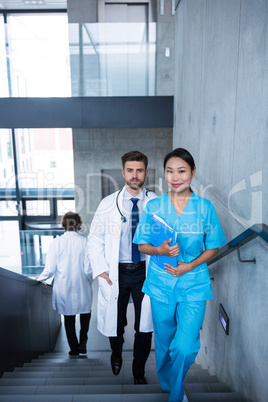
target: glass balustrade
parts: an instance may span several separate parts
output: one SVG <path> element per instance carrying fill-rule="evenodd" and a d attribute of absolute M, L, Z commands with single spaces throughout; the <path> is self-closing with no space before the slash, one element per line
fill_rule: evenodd
<path fill-rule="evenodd" d="M 0 97 L 32 97 L 123 96 L 146 96 L 173 95 L 173 64 L 174 24 L 158 22 L 126 22 L 68 23 L 67 13 L 29 13 L 8 13 L 6 19 L 6 24 L 0 12 Z"/>

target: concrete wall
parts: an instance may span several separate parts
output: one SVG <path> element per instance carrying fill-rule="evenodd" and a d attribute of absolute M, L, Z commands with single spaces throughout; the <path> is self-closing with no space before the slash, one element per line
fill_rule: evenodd
<path fill-rule="evenodd" d="M 176 12 L 175 34 L 174 113 L 174 147 L 181 146 L 189 150 L 194 156 L 197 168 L 195 188 L 198 192 L 213 201 L 224 229 L 228 241 L 255 223 L 268 223 L 267 199 L 268 195 L 267 175 L 268 127 L 268 2 L 264 0 L 181 0 Z M 257 257 L 257 264 L 241 264 L 234 253 L 212 266 L 214 300 L 208 302 L 206 316 L 202 331 L 202 347 L 198 357 L 198 362 L 222 379 L 232 388 L 241 392 L 249 399 L 263 402 L 267 400 L 268 390 L 267 374 L 268 346 L 268 303 L 267 290 L 268 280 L 267 257 L 267 243 L 257 239 L 240 249 L 243 258 Z M 226 337 L 218 318 L 219 302 L 223 305 L 230 318 L 230 334 Z"/>
<path fill-rule="evenodd" d="M 162 22 L 156 24 L 156 90 L 156 96 L 165 95 L 173 95 L 174 87 L 174 76 L 173 78 L 174 70 L 174 22 Z"/>
<path fill-rule="evenodd" d="M 61 316 L 51 307 L 52 291 L 52 287 L 43 284 L 27 277 L 14 273 L 0 267 L 0 374 L 0 378 L 4 371 L 12 371 L 16 366 L 20 366 L 46 352 L 50 352 L 54 349 L 61 324 Z"/>
<path fill-rule="evenodd" d="M 164 14 L 160 15 L 161 1 L 157 0 L 155 12 L 156 18 L 156 67 L 155 71 L 156 75 L 156 96 L 163 95 L 174 95 L 174 40 L 175 16 L 171 13 L 172 7 L 172 0 L 167 0 L 163 3 L 164 9 Z"/>
<path fill-rule="evenodd" d="M 111 128 L 109 129 L 81 129 L 73 130 L 73 138 L 74 160 L 76 209 L 79 213 L 84 224 L 82 233 L 87 235 L 91 221 L 98 205 L 102 198 L 101 177 L 101 171 L 104 169 L 122 169 L 121 162 L 121 156 L 125 153 L 132 150 L 138 150 L 146 154 L 149 160 L 149 169 L 155 169 L 156 185 L 158 194 L 160 194 L 159 186 L 159 181 L 163 176 L 163 171 L 162 162 L 165 156 L 172 148 L 172 128 L 137 129 L 125 128 Z"/>

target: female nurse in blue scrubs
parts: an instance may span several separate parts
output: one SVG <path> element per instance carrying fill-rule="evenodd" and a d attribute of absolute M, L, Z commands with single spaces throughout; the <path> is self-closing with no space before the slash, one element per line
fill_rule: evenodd
<path fill-rule="evenodd" d="M 183 148 L 176 148 L 165 157 L 164 164 L 165 179 L 170 191 L 148 202 L 141 218 L 133 241 L 139 245 L 139 250 L 143 253 L 151 255 L 147 276 L 142 291 L 150 297 L 154 324 L 156 360 L 158 377 L 163 391 L 169 393 L 169 402 L 176 402 L 187 401 L 187 397 L 184 392 L 184 380 L 187 372 L 194 361 L 200 348 L 200 329 L 204 320 L 206 301 L 213 298 L 208 268 L 206 262 L 215 255 L 226 240 L 214 208 L 210 201 L 193 193 L 190 184 L 196 172 L 194 160 L 191 154 Z M 153 214 L 164 221 L 168 226 L 176 232 L 176 244 L 171 246 L 171 238 L 166 239 L 158 246 L 152 245 L 152 239 L 156 239 L 159 233 L 154 233 Z M 174 257 L 171 264 L 161 262 L 159 256 Z"/>

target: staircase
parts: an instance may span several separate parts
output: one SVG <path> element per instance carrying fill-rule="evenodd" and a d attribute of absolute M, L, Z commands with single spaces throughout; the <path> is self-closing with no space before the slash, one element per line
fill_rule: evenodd
<path fill-rule="evenodd" d="M 29 363 L 25 363 L 22 367 L 15 368 L 13 372 L 6 372 L 0 380 L 0 402 L 82 402 L 86 401 L 97 402 L 163 402 L 168 401 L 168 395 L 162 393 L 156 373 L 155 359 L 154 352 L 151 353 L 146 366 L 146 377 L 148 381 L 148 385 L 134 385 L 131 369 L 132 359 L 132 351 L 125 351 L 123 355 L 123 365 L 119 376 L 113 376 L 110 366 L 110 351 L 90 351 L 85 355 L 77 357 L 69 357 L 67 353 L 52 353 L 43 355 Z M 194 364 L 188 372 L 185 383 L 185 388 L 189 402 L 214 401 L 232 401 L 241 402 L 246 401 L 240 394 L 230 391 L 226 385 L 218 382 L 216 376 L 210 376 L 207 371 Z"/>

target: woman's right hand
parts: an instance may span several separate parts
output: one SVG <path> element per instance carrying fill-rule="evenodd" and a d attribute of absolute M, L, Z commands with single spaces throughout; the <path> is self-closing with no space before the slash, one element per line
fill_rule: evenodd
<path fill-rule="evenodd" d="M 169 243 L 173 240 L 170 238 L 162 243 L 161 245 L 157 247 L 158 254 L 162 255 L 166 255 L 172 257 L 177 256 L 179 253 L 179 248 L 177 243 L 173 246 L 169 246 Z"/>

